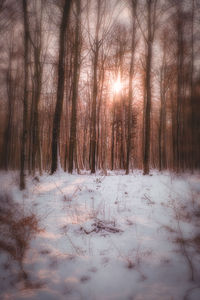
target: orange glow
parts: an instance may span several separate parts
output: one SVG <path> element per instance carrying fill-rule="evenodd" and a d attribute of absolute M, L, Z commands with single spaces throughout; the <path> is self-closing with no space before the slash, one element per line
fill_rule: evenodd
<path fill-rule="evenodd" d="M 112 89 L 113 87 L 113 92 L 116 93 L 120 93 L 122 89 L 122 83 L 119 76 L 118 77 L 116 81 L 114 81 L 113 85 Z"/>

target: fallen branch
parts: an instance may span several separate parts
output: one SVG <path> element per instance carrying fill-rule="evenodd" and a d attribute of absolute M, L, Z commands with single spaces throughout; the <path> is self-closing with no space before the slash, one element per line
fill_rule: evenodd
<path fill-rule="evenodd" d="M 109 225 L 104 222 L 104 221 L 97 219 L 96 219 L 94 223 L 92 225 L 93 229 L 89 231 L 82 227 L 81 226 L 81 230 L 82 230 L 87 234 L 89 234 L 93 232 L 99 233 L 101 231 L 106 231 L 111 233 L 115 233 L 124 232 L 121 229 L 117 228 L 116 227 L 109 224 Z"/>

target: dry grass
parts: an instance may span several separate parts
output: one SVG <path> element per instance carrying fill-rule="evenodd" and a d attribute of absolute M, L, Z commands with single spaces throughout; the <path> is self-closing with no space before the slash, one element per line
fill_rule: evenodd
<path fill-rule="evenodd" d="M 39 222 L 35 214 L 31 213 L 29 215 L 25 214 L 23 206 L 18 204 L 14 202 L 13 198 L 8 194 L 0 194 L 0 248 L 11 260 L 9 261 L 16 261 L 19 267 L 18 274 L 18 280 L 25 280 L 25 287 L 31 286 L 33 289 L 33 284 L 28 279 L 28 275 L 24 268 L 23 262 L 27 251 L 29 248 L 30 242 L 36 233 L 42 231 L 39 227 Z"/>

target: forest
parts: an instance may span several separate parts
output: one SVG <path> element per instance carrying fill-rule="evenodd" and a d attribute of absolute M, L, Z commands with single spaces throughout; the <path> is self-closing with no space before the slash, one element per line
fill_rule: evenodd
<path fill-rule="evenodd" d="M 138 300 L 175 299 L 198 300 L 200 296 L 199 274 L 200 258 L 200 93 L 200 0 L 0 0 L 0 205 L 0 251 L 4 253 L 0 262 L 0 298 L 5 299 L 78 299 L 98 300 L 111 299 L 115 300 L 134 299 Z M 54 272 L 55 278 L 49 277 L 48 270 Z M 106 284 L 106 276 L 109 276 L 110 290 Z M 175 281 L 180 283 L 179 288 L 174 286 Z M 62 270 L 62 265 L 67 264 L 66 270 Z"/>
<path fill-rule="evenodd" d="M 199 155 L 200 149 L 200 115 L 199 38 L 199 1 L 134 1 L 130 0 L 122 1 L 55 1 L 51 0 L 37 1 L 1 1 L 0 8 L 1 21 L 0 25 L 1 35 L 1 129 L 0 134 L 1 168 L 5 170 L 21 170 L 21 189 L 25 186 L 25 171 L 33 175 L 37 172 L 49 171 L 52 175 L 60 165 L 68 173 L 85 169 L 94 174 L 96 170 L 123 169 L 127 175 L 130 169 L 143 169 L 144 174 L 149 174 L 150 168 L 161 170 L 172 170 L 176 172 L 199 169 L 200 165 Z"/>

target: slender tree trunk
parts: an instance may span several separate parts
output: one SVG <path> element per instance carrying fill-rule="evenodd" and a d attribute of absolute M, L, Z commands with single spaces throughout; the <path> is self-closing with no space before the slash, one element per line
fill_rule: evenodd
<path fill-rule="evenodd" d="M 97 72 L 98 68 L 99 52 L 99 38 L 100 20 L 100 16 L 101 0 L 97 0 L 97 21 L 96 25 L 95 42 L 94 56 L 93 67 L 93 85 L 92 100 L 92 104 L 91 129 L 92 129 L 91 136 L 91 173 L 95 173 L 96 165 L 96 120 L 97 114 L 96 109 L 97 105 L 98 85 L 98 79 Z"/>
<path fill-rule="evenodd" d="M 147 24 L 148 28 L 148 34 L 146 44 L 147 42 L 146 64 L 145 85 L 144 107 L 144 126 L 143 135 L 144 133 L 143 140 L 143 174 L 145 175 L 149 174 L 150 149 L 150 134 L 151 130 L 150 126 L 151 124 L 150 120 L 151 116 L 151 78 L 152 56 L 152 52 L 153 38 L 155 29 L 154 27 L 155 21 L 154 17 L 155 19 L 156 0 L 155 1 L 151 0 L 147 0 L 147 4 L 148 20 Z M 154 3 L 154 8 L 153 6 Z"/>
<path fill-rule="evenodd" d="M 100 137 L 101 133 L 100 130 L 100 117 L 101 113 L 102 99 L 103 92 L 104 80 L 104 62 L 102 62 L 102 66 L 100 79 L 99 81 L 101 82 L 101 86 L 99 94 L 99 101 L 97 109 L 97 156 L 98 164 L 97 165 L 100 170 L 101 167 L 101 148 Z"/>
<path fill-rule="evenodd" d="M 192 8 L 191 27 L 191 62 L 190 81 L 190 92 L 191 110 L 191 137 L 192 135 L 191 141 L 192 139 L 191 147 L 191 151 L 189 151 L 190 159 L 190 166 L 192 171 L 194 170 L 195 160 L 196 155 L 195 142 L 195 121 L 194 96 L 194 12 L 195 8 L 194 4 L 194 0 L 192 0 Z"/>
<path fill-rule="evenodd" d="M 166 147 L 165 140 L 165 123 L 166 119 L 165 114 L 166 114 L 165 109 L 165 94 L 164 96 L 162 92 L 160 93 L 161 101 L 160 113 L 159 120 L 159 171 L 161 171 L 165 168 L 165 164 L 164 149 Z"/>
<path fill-rule="evenodd" d="M 61 119 L 63 102 L 64 90 L 64 70 L 65 48 L 65 38 L 69 17 L 70 9 L 72 1 L 70 0 L 65 0 L 64 5 L 63 13 L 60 27 L 59 46 L 59 52 L 58 73 L 57 95 L 57 98 L 55 110 L 53 123 L 52 138 L 52 153 L 51 170 L 51 174 L 52 174 L 57 170 L 58 158 L 58 149 L 60 133 L 60 123 Z"/>
<path fill-rule="evenodd" d="M 183 53 L 184 49 L 183 40 L 183 23 L 181 9 L 181 4 L 178 4 L 178 14 L 177 19 L 178 17 L 177 24 L 177 101 L 176 120 L 177 124 L 176 131 L 176 160 L 177 158 L 176 165 L 176 171 L 179 172 L 182 165 L 182 152 L 183 150 L 181 146 L 182 142 L 182 119 L 183 99 L 183 69 L 184 57 Z"/>
<path fill-rule="evenodd" d="M 94 76 L 93 83 L 93 91 L 92 110 L 92 123 L 91 142 L 91 173 L 95 173 L 96 161 L 96 115 L 97 97 L 97 89 L 98 91 L 97 82 L 97 77 L 98 59 L 98 45 L 96 48 L 96 51 L 94 59 L 93 76 Z"/>
<path fill-rule="evenodd" d="M 167 83 L 166 74 L 166 51 L 165 46 L 166 48 L 166 43 L 164 40 L 163 51 L 164 51 L 163 55 L 162 64 L 160 72 L 160 103 L 159 122 L 159 151 L 158 149 L 159 155 L 159 171 L 161 171 L 166 168 L 166 88 L 167 90 L 166 81 Z"/>
<path fill-rule="evenodd" d="M 28 1 L 24 0 L 22 2 L 23 6 L 24 28 L 24 85 L 23 106 L 23 128 L 21 144 L 21 158 L 20 179 L 20 188 L 21 190 L 25 189 L 25 168 L 26 152 L 27 132 L 27 128 L 28 108 L 28 59 L 29 43 L 28 38 L 29 40 L 29 26 L 28 21 L 27 6 L 27 2 Z"/>
<path fill-rule="evenodd" d="M 32 148 L 33 146 L 32 153 L 32 169 L 33 175 L 35 174 L 36 164 L 36 160 L 37 158 L 40 154 L 40 146 L 39 127 L 39 111 L 38 113 L 40 99 L 42 84 L 42 69 L 40 59 L 40 50 L 41 52 L 40 45 L 39 46 L 35 46 L 34 50 L 35 68 L 35 91 L 34 96 L 35 94 L 34 100 L 34 104 L 33 123 L 33 139 Z"/>
<path fill-rule="evenodd" d="M 114 168 L 114 164 L 115 148 L 115 104 L 113 100 L 113 107 L 112 122 L 112 130 L 111 145 L 111 170 L 115 169 Z"/>
<path fill-rule="evenodd" d="M 148 48 L 147 52 L 146 65 L 146 70 L 145 89 L 146 90 L 145 97 L 145 101 L 144 112 L 145 116 L 144 133 L 144 148 L 143 165 L 143 169 L 144 175 L 149 174 L 149 166 L 150 146 L 150 123 L 151 103 L 151 78 L 150 80 L 151 74 L 151 69 L 152 51 L 152 47 L 151 42 L 149 39 L 147 47 Z M 149 33 L 149 37 L 150 39 L 150 34 Z M 150 33 L 150 28 L 149 31 Z"/>
<path fill-rule="evenodd" d="M 65 149 L 64 164 L 64 170 L 66 173 L 67 167 L 68 156 L 69 142 L 69 129 L 68 127 L 69 125 L 67 121 L 69 120 L 69 105 L 67 100 L 66 107 L 66 119 L 67 117 L 65 129 L 66 133 Z"/>
<path fill-rule="evenodd" d="M 134 70 L 134 60 L 135 46 L 136 40 L 135 42 L 136 28 L 136 23 L 137 5 L 137 0 L 131 0 L 132 10 L 133 25 L 132 28 L 132 38 L 131 53 L 131 57 L 129 73 L 129 83 L 128 98 L 129 96 L 128 103 L 128 118 L 127 122 L 128 122 L 127 134 L 127 138 L 126 145 L 127 143 L 126 168 L 126 174 L 129 174 L 129 164 L 130 160 L 131 144 L 131 128 L 132 108 L 132 101 L 133 95 L 132 86 Z"/>
<path fill-rule="evenodd" d="M 67 48 L 66 59 L 67 74 L 66 83 L 66 99 L 65 124 L 65 130 L 66 134 L 65 141 L 65 149 L 64 154 L 65 152 L 64 161 L 64 169 L 65 173 L 68 169 L 69 165 L 69 145 L 70 127 L 70 119 L 69 117 L 70 103 L 72 96 L 72 86 L 71 82 L 73 71 L 73 65 L 72 52 L 68 42 L 67 44 Z"/>
<path fill-rule="evenodd" d="M 74 153 L 76 146 L 76 141 L 77 121 L 77 109 L 78 89 L 79 74 L 80 60 L 80 20 L 81 6 L 81 2 L 80 0 L 76 0 L 76 19 L 75 40 L 75 47 L 74 68 L 73 77 L 72 98 L 72 102 L 71 123 L 70 134 L 69 155 L 69 162 L 68 173 L 72 173 L 73 169 L 74 157 Z"/>
<path fill-rule="evenodd" d="M 12 60 L 13 50 L 11 45 L 11 48 L 9 52 L 9 64 L 7 72 L 6 81 L 7 88 L 8 106 L 8 111 L 6 119 L 6 125 L 4 135 L 4 141 L 3 145 L 2 158 L 1 165 L 3 169 L 8 170 L 11 156 L 11 142 L 12 132 L 13 114 L 15 95 L 15 90 L 16 88 L 14 83 L 13 85 L 12 72 Z"/>

